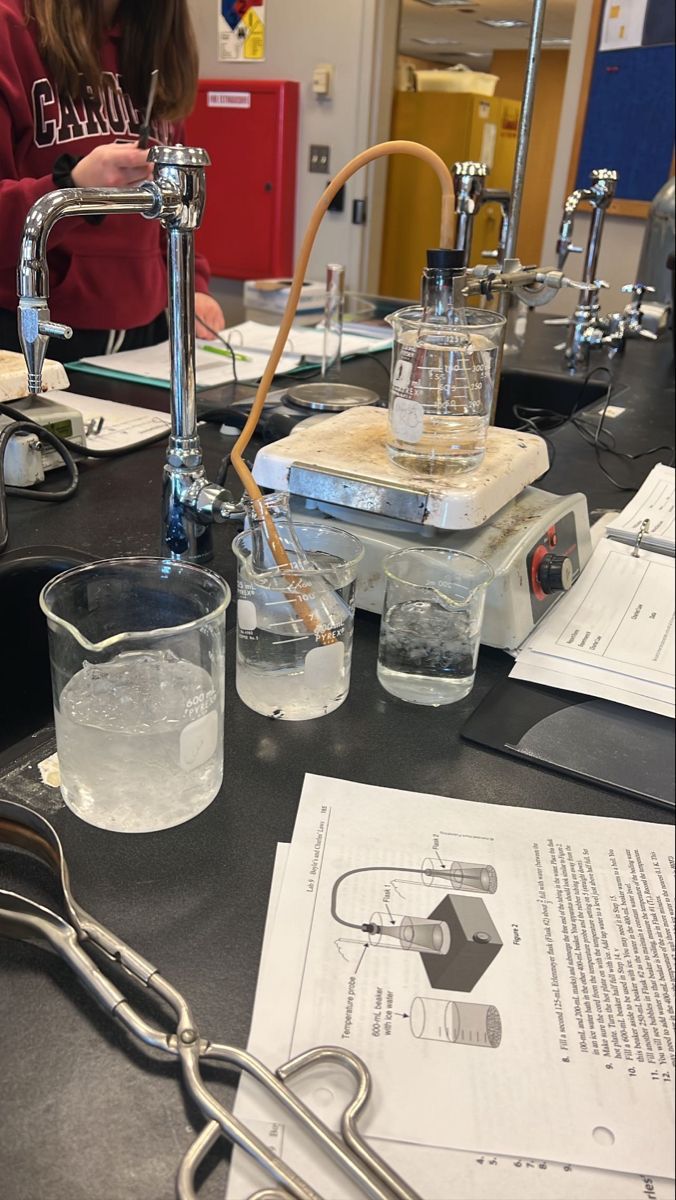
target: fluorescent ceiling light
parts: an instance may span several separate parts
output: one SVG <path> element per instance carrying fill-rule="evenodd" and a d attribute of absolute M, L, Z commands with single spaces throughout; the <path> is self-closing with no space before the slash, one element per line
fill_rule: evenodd
<path fill-rule="evenodd" d="M 459 44 L 457 41 L 441 37 L 413 37 L 411 40 L 416 43 L 430 46 L 441 45 L 450 46 Z"/>
<path fill-rule="evenodd" d="M 466 0 L 419 0 L 419 2 L 434 6 L 446 6 L 448 7 L 466 4 Z"/>
<path fill-rule="evenodd" d="M 524 28 L 529 27 L 529 22 L 524 20 L 516 19 L 479 19 L 478 23 L 492 28 L 501 29 Z"/>
<path fill-rule="evenodd" d="M 559 46 L 570 46 L 571 42 L 571 38 L 560 37 L 558 38 L 553 38 L 543 39 L 542 45 L 546 47 Z"/>

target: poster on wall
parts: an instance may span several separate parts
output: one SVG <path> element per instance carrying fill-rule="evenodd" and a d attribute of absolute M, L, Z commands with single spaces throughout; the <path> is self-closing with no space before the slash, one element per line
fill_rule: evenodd
<path fill-rule="evenodd" d="M 648 0 L 606 0 L 599 50 L 604 51 L 624 49 L 641 46 L 648 5 Z"/>
<path fill-rule="evenodd" d="M 239 61 L 243 62 L 260 61 L 265 60 L 265 0 L 219 0 L 218 23 L 218 56 L 220 61 Z"/>

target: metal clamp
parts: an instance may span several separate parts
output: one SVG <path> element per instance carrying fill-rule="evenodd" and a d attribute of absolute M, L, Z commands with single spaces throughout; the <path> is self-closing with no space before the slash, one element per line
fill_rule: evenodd
<path fill-rule="evenodd" d="M 38 858 L 50 868 L 59 883 L 65 918 L 24 896 L 0 889 L 0 936 L 44 944 L 64 959 L 96 1002 L 141 1043 L 178 1059 L 186 1088 L 207 1122 L 180 1164 L 176 1182 L 178 1200 L 193 1200 L 195 1171 L 210 1148 L 223 1136 L 253 1157 L 274 1182 L 272 1188 L 256 1194 L 269 1200 L 322 1200 L 318 1193 L 213 1095 L 201 1075 L 203 1062 L 225 1062 L 251 1077 L 314 1138 L 319 1147 L 368 1200 L 420 1200 L 416 1193 L 371 1149 L 359 1132 L 357 1121 L 370 1097 L 371 1081 L 367 1067 L 360 1059 L 343 1048 L 317 1047 L 283 1065 L 274 1073 L 250 1053 L 231 1046 L 214 1043 L 201 1035 L 188 1002 L 154 966 L 85 911 L 72 895 L 68 870 L 59 837 L 49 822 L 31 809 L 0 799 L 0 843 Z M 345 1067 L 356 1081 L 357 1089 L 342 1117 L 342 1137 L 336 1134 L 311 1112 L 287 1085 L 285 1081 L 317 1062 L 333 1062 Z M 128 1001 L 120 989 L 103 972 L 87 951 L 92 944 L 162 1001 L 174 1013 L 175 1029 L 170 1033 L 149 1023 Z"/>

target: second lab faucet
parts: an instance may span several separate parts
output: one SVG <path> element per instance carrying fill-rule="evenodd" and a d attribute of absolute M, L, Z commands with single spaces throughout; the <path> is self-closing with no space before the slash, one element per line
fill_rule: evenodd
<path fill-rule="evenodd" d="M 455 162 L 452 167 L 455 186 L 456 236 L 456 248 L 464 253 L 466 267 L 470 265 L 469 261 L 474 219 L 484 204 L 495 203 L 499 205 L 501 216 L 497 250 L 482 252 L 482 257 L 496 259 L 499 267 L 504 265 L 504 253 L 509 220 L 511 197 L 509 191 L 486 188 L 485 181 L 490 169 L 486 164 L 474 161 Z"/>
<path fill-rule="evenodd" d="M 582 247 L 573 245 L 572 240 L 575 215 L 581 202 L 591 205 L 592 215 L 582 274 L 583 289 L 569 325 L 564 352 L 567 365 L 572 371 L 588 363 L 590 349 L 608 335 L 607 322 L 600 316 L 599 290 L 608 285 L 597 278 L 598 263 L 606 214 L 615 196 L 618 176 L 615 170 L 601 168 L 592 170 L 590 187 L 575 190 L 566 199 L 556 247 L 559 270 L 563 268 L 570 253 L 582 253 Z"/>

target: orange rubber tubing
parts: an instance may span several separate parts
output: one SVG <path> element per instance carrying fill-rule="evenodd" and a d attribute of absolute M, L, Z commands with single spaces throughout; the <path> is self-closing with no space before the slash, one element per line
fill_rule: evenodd
<path fill-rule="evenodd" d="M 360 153 L 344 166 L 325 190 L 314 208 L 300 249 L 286 306 L 268 362 L 257 391 L 255 400 L 247 420 L 231 452 L 231 462 L 265 526 L 274 557 L 280 568 L 292 568 L 271 516 L 264 504 L 262 494 L 242 456 L 256 429 L 272 380 L 285 347 L 296 311 L 309 260 L 320 223 L 332 200 L 348 180 L 359 170 L 381 157 L 399 154 L 414 156 L 427 163 L 436 172 L 441 186 L 442 198 L 441 220 L 439 244 L 441 248 L 451 248 L 454 234 L 454 186 L 451 172 L 440 156 L 423 144 L 406 140 L 394 140 L 378 144 Z M 307 604 L 297 595 L 290 595 L 299 616 L 312 632 L 317 632 L 317 621 Z M 319 634 L 320 639 L 325 641 L 325 635 Z"/>

